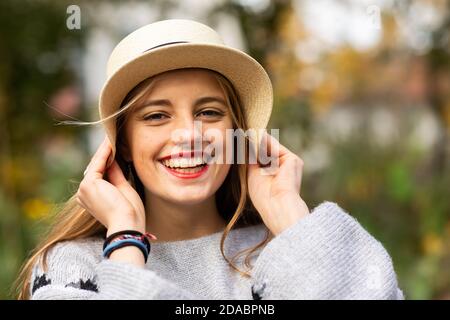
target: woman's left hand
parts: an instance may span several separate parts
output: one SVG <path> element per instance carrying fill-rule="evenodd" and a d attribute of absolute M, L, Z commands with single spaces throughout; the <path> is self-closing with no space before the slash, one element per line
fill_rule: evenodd
<path fill-rule="evenodd" d="M 294 224 L 304 217 L 309 214 L 309 210 L 305 202 L 300 198 L 300 189 L 302 177 L 303 165 L 302 159 L 282 145 L 273 137 L 265 131 L 261 143 L 263 149 L 268 151 L 267 156 L 273 159 L 278 157 L 278 166 L 263 167 L 258 164 L 248 164 L 248 182 L 249 194 L 253 204 L 261 216 L 264 223 L 275 236 Z"/>

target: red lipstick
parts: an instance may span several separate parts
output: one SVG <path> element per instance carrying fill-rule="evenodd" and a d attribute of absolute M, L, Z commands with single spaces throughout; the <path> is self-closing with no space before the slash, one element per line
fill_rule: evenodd
<path fill-rule="evenodd" d="M 185 173 L 177 171 L 162 164 L 163 167 L 171 174 L 179 178 L 186 179 L 191 179 L 199 177 L 205 173 L 208 170 L 209 166 L 208 164 L 204 165 L 201 169 L 200 171 L 191 173 Z"/>

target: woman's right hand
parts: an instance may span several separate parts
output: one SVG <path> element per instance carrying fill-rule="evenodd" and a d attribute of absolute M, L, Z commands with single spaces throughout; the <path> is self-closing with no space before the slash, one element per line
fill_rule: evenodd
<path fill-rule="evenodd" d="M 79 186 L 77 197 L 78 204 L 84 208 L 101 223 L 108 229 L 108 235 L 121 230 L 130 229 L 145 233 L 145 210 L 141 198 L 135 190 L 125 178 L 120 167 L 115 160 L 107 170 L 106 165 L 107 161 L 112 149 L 109 141 L 106 136 L 105 139 L 96 152 L 90 162 L 85 172 L 85 175 Z M 106 172 L 108 180 L 104 178 Z"/>

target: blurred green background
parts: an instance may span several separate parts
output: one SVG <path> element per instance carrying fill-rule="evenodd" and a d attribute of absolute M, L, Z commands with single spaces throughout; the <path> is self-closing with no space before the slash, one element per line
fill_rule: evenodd
<path fill-rule="evenodd" d="M 382 0 L 364 1 L 226 0 L 200 1 L 33 1 L 1 0 L 0 5 L 0 179 L 0 299 L 12 299 L 9 289 L 22 263 L 49 224 L 49 214 L 75 191 L 92 153 L 103 138 L 101 128 L 57 126 L 58 120 L 98 120 L 97 98 L 105 77 L 106 61 L 115 44 L 128 33 L 147 23 L 168 18 L 189 18 L 208 24 L 222 35 L 226 43 L 245 51 L 257 59 L 267 70 L 274 84 L 275 104 L 269 128 L 280 128 L 280 141 L 305 161 L 301 195 L 311 209 L 325 200 L 336 202 L 359 221 L 391 254 L 401 287 L 407 299 L 450 299 L 450 42 L 450 1 L 407 1 Z M 78 5 L 80 16 L 78 21 L 76 13 L 69 5 Z"/>

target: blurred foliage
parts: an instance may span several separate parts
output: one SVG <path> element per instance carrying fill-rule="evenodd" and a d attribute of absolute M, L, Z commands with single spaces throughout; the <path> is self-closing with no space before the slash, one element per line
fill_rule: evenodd
<path fill-rule="evenodd" d="M 56 121 L 45 103 L 52 94 L 61 88 L 78 81 L 73 65 L 79 62 L 84 35 L 81 31 L 74 32 L 65 28 L 67 2 L 61 1 L 51 3 L 44 1 L 0 1 L 0 128 L 0 172 L 1 176 L 0 197 L 0 259 L 3 269 L 0 275 L 0 298 L 8 297 L 8 290 L 21 264 L 46 227 L 38 221 L 51 212 L 52 203 L 63 200 L 70 192 L 68 182 L 81 168 L 75 156 L 65 168 L 63 162 L 54 157 L 48 158 L 49 147 L 62 140 L 68 147 L 72 147 L 74 139 L 81 140 L 80 132 L 71 127 L 54 127 Z"/>
<path fill-rule="evenodd" d="M 449 150 L 450 120 L 450 4 L 445 1 L 393 1 L 391 7 L 382 9 L 382 36 L 375 46 L 365 50 L 357 50 L 348 42 L 324 51 L 312 63 L 298 58 L 298 47 L 317 37 L 305 25 L 292 0 L 273 0 L 255 10 L 245 1 L 220 1 L 204 15 L 204 21 L 212 25 L 226 13 L 238 22 L 248 52 L 265 66 L 274 84 L 274 109 L 269 128 L 280 128 L 280 141 L 306 160 L 301 194 L 311 209 L 325 200 L 334 201 L 355 218 L 377 239 L 383 244 L 392 257 L 401 287 L 408 299 L 450 299 L 450 205 L 448 199 L 450 180 Z M 56 208 L 53 204 L 63 202 L 71 194 L 89 158 L 85 129 L 54 125 L 59 115 L 48 108 L 46 102 L 52 99 L 68 99 L 76 107 L 70 115 L 85 121 L 92 112 L 81 98 L 79 102 L 72 98 L 78 92 L 68 88 L 82 88 L 83 84 L 79 71 L 91 25 L 98 27 L 95 13 L 105 1 L 83 2 L 82 10 L 90 5 L 94 14 L 82 16 L 82 30 L 68 30 L 65 25 L 67 1 L 0 1 L 0 173 L 0 261 L 4 269 L 0 274 L 0 298 L 12 298 L 7 291 L 20 265 L 48 225 L 46 219 Z M 433 7 L 443 18 L 429 31 L 430 45 L 426 51 L 417 53 L 406 44 L 399 31 L 404 19 L 410 18 L 412 9 L 424 3 Z M 382 105 L 394 113 L 396 135 L 387 133 L 387 141 L 380 144 L 374 135 L 371 116 Z M 412 133 L 418 126 L 413 113 L 419 109 L 432 115 L 437 133 L 435 143 L 425 148 Z M 344 122 L 347 133 L 343 139 L 333 125 L 336 119 L 329 115 L 344 108 L 356 117 Z M 171 8 L 179 6 L 179 1 L 140 1 L 160 10 L 158 19 L 169 18 Z M 351 1 L 341 1 L 349 8 L 355 4 Z M 116 7 L 124 4 L 120 1 L 110 1 Z"/>

